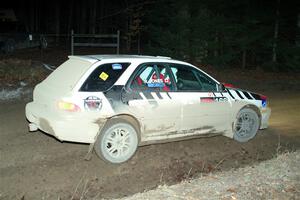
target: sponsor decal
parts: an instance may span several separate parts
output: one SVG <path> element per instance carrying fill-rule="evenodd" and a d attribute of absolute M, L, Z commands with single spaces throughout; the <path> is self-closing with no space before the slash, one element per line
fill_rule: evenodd
<path fill-rule="evenodd" d="M 109 75 L 104 72 L 102 72 L 99 76 L 99 78 L 103 80 L 104 81 L 106 81 L 109 76 Z"/>
<path fill-rule="evenodd" d="M 161 79 L 154 79 L 149 82 L 147 82 L 147 86 L 153 88 L 163 88 L 165 85 L 163 80 Z"/>
<path fill-rule="evenodd" d="M 226 97 L 202 97 L 201 96 L 200 101 L 204 103 L 221 102 L 227 102 L 228 100 L 228 98 Z"/>
<path fill-rule="evenodd" d="M 112 69 L 115 70 L 122 70 L 122 65 L 120 64 L 112 64 Z"/>
<path fill-rule="evenodd" d="M 90 96 L 85 99 L 84 100 L 84 107 L 86 110 L 93 111 L 99 111 L 102 107 L 102 100 L 99 98 L 95 96 Z"/>
<path fill-rule="evenodd" d="M 215 101 L 213 97 L 202 97 L 204 98 L 200 98 L 201 102 L 206 103 L 210 103 L 215 102 Z"/>
<path fill-rule="evenodd" d="M 170 84 L 171 82 L 169 77 L 167 77 L 164 79 L 164 83 Z"/>
<path fill-rule="evenodd" d="M 227 102 L 228 100 L 228 98 L 226 97 L 215 97 L 215 100 L 218 102 Z"/>

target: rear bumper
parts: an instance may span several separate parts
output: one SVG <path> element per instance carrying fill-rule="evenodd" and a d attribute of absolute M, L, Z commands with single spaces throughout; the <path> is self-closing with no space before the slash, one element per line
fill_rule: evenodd
<path fill-rule="evenodd" d="M 271 108 L 268 107 L 266 108 L 265 109 L 261 111 L 261 124 L 260 129 L 264 129 L 268 127 L 270 115 L 271 115 Z"/>
<path fill-rule="evenodd" d="M 90 120 L 79 115 L 74 116 L 66 115 L 62 115 L 61 113 L 48 109 L 44 106 L 33 102 L 27 104 L 25 109 L 26 117 L 30 123 L 29 126 L 36 127 L 41 130 L 55 137 L 61 141 L 67 141 L 85 143 L 93 143 L 97 134 L 99 130 L 99 124 Z"/>

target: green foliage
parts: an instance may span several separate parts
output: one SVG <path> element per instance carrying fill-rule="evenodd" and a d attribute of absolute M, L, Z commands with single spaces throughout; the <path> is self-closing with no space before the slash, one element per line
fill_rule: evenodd
<path fill-rule="evenodd" d="M 148 42 L 145 52 L 154 55 L 163 55 L 186 60 L 223 67 L 234 65 L 242 65 L 243 60 L 245 66 L 261 66 L 265 67 L 270 66 L 274 70 L 281 66 L 279 70 L 283 68 L 294 69 L 299 67 L 299 50 L 293 42 L 287 43 L 285 38 L 279 32 L 279 37 L 274 41 L 274 28 L 276 19 L 276 3 L 272 2 L 262 2 L 258 0 L 247 0 L 243 1 L 235 0 L 230 2 L 223 0 L 213 0 L 209 1 L 199 0 L 174 1 L 170 0 L 157 0 L 146 15 Z M 272 63 L 273 49 L 274 44 L 276 44 L 276 52 L 278 59 L 276 63 Z M 283 34 L 284 30 L 281 28 L 285 21 L 281 19 L 279 29 Z"/>
<path fill-rule="evenodd" d="M 166 55 L 171 56 L 177 58 L 184 58 L 187 51 L 188 43 L 189 31 L 189 27 L 188 23 L 189 19 L 187 8 L 186 6 L 182 6 L 177 2 L 169 2 L 164 1 L 161 5 L 157 3 L 150 13 L 148 18 L 149 22 L 147 31 L 150 36 L 148 47 L 148 51 L 150 54 L 161 55 Z M 175 9 L 180 6 L 180 9 Z"/>
<path fill-rule="evenodd" d="M 279 49 L 279 56 L 278 65 L 277 69 L 281 71 L 285 71 L 287 70 L 292 71 L 296 71 L 300 72 L 300 46 L 294 46 L 287 43 L 281 43 L 278 49 Z"/>

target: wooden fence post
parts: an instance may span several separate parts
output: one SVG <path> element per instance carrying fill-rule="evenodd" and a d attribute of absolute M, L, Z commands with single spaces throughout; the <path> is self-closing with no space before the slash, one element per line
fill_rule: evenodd
<path fill-rule="evenodd" d="M 119 54 L 120 48 L 120 32 L 118 29 L 117 34 L 117 54 Z"/>
<path fill-rule="evenodd" d="M 72 28 L 71 33 L 71 55 L 74 55 L 74 31 Z"/>

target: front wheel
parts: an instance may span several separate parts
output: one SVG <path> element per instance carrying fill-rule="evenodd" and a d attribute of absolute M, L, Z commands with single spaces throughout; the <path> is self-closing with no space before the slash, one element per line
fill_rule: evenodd
<path fill-rule="evenodd" d="M 240 110 L 237 116 L 234 126 L 234 133 L 233 137 L 236 141 L 241 142 L 246 142 L 255 137 L 256 134 L 259 128 L 259 118 L 257 114 L 254 110 L 247 108 L 243 108 L 245 109 Z"/>
<path fill-rule="evenodd" d="M 104 128 L 101 132 L 94 146 L 96 152 L 99 157 L 108 162 L 113 163 L 121 163 L 126 161 L 130 159 L 134 154 L 137 148 L 138 144 L 138 138 L 136 129 L 129 123 L 124 120 L 116 120 L 107 123 Z"/>

